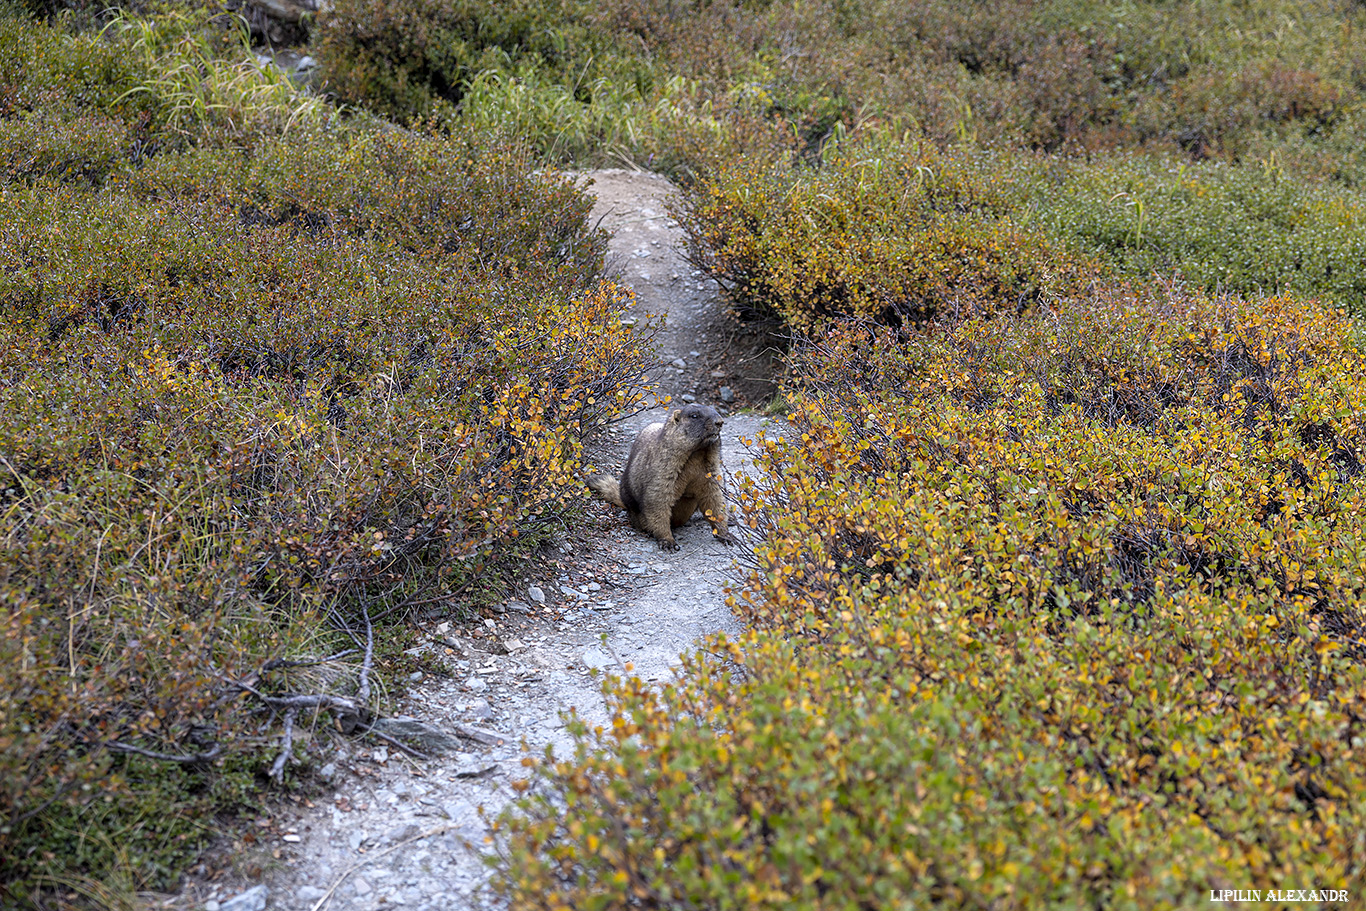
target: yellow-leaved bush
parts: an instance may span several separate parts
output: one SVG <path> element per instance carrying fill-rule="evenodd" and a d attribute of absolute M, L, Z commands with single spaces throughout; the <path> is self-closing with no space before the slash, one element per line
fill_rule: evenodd
<path fill-rule="evenodd" d="M 777 316 L 790 327 L 805 331 L 831 318 L 858 317 L 889 323 L 918 322 L 946 315 L 1027 309 L 1043 296 L 1072 292 L 1096 276 L 1097 266 L 1042 233 L 1019 225 L 1018 174 L 974 153 L 942 152 L 929 143 L 876 137 L 829 144 L 826 159 L 819 169 L 785 159 L 744 158 L 720 163 L 687 191 L 674 210 L 687 234 L 693 261 L 717 280 L 743 315 Z"/>
<path fill-rule="evenodd" d="M 519 815 L 503 819 L 500 886 L 518 908 L 1191 907 L 1212 888 L 1361 889 L 1366 858 L 1366 629 L 1360 604 L 1366 577 L 1362 529 L 1366 365 L 1346 319 L 1313 303 L 1277 298 L 1254 302 L 1206 299 L 1175 289 L 1119 290 L 1045 302 L 1037 313 L 958 322 L 919 334 L 853 324 L 831 326 L 799 352 L 792 424 L 758 446 L 758 471 L 739 492 L 758 549 L 734 602 L 753 627 L 739 642 L 710 641 L 663 690 L 629 679 L 606 686 L 615 710 L 610 728 L 579 731 L 577 754 L 538 764 Z"/>

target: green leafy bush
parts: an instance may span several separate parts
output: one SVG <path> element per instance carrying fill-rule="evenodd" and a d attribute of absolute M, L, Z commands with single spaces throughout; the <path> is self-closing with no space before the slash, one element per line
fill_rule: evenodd
<path fill-rule="evenodd" d="M 342 0 L 321 18 L 317 46 L 327 68 L 329 88 L 346 101 L 364 104 L 373 111 L 406 122 L 435 113 L 439 102 L 458 104 L 477 75 L 495 71 L 511 77 L 545 74 L 555 81 L 588 89 L 615 57 L 596 58 L 610 47 L 583 22 L 584 5 L 573 0 L 550 2 L 494 2 L 490 0 L 408 0 L 402 3 L 381 3 L 370 0 Z"/>
<path fill-rule="evenodd" d="M 761 443 L 758 474 L 740 492 L 759 549 L 735 603 L 756 628 L 739 643 L 710 642 L 662 692 L 634 680 L 607 686 L 616 708 L 610 729 L 578 730 L 578 753 L 537 767 L 519 815 L 504 818 L 500 886 L 518 908 L 938 906 L 1176 908 L 1202 901 L 1212 883 L 1254 888 L 1356 889 L 1362 878 L 1365 618 L 1362 614 L 1362 353 L 1347 342 L 1349 323 L 1327 310 L 1282 299 L 1253 303 L 1119 292 L 1052 303 L 1041 313 L 976 319 L 923 335 L 853 326 L 832 329 L 806 350 L 797 375 L 803 397 L 782 437 Z"/>
<path fill-rule="evenodd" d="M 1290 291 L 1329 299 L 1360 313 L 1366 305 L 1366 201 L 1358 191 L 1328 185 L 1308 186 L 1289 176 L 1272 161 L 1259 164 L 1231 165 L 1212 163 L 1192 165 L 1163 157 L 1111 156 L 1096 162 L 1073 161 L 1037 169 L 1030 194 L 1032 224 L 1133 276 L 1177 274 L 1206 289 L 1245 293 Z"/>

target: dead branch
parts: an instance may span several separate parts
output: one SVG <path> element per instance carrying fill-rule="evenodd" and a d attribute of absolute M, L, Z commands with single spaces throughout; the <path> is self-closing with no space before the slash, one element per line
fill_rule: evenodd
<path fill-rule="evenodd" d="M 264 663 L 256 676 L 261 677 L 273 670 L 312 666 L 336 661 L 349 656 L 357 651 L 356 649 L 347 649 L 332 655 L 320 658 L 284 659 L 272 659 Z"/>
<path fill-rule="evenodd" d="M 418 759 L 427 760 L 431 757 L 406 745 L 394 738 L 388 735 L 376 730 L 368 724 L 358 729 L 362 733 L 372 735 L 396 747 L 402 751 Z"/>
<path fill-rule="evenodd" d="M 118 741 L 107 741 L 103 745 L 108 749 L 114 752 L 135 754 L 160 761 L 174 762 L 187 765 L 202 764 L 210 762 L 221 754 L 223 747 L 219 744 L 215 744 L 212 749 L 204 752 L 187 755 L 180 755 L 156 752 Z"/>
<path fill-rule="evenodd" d="M 298 713 L 298 708 L 292 707 L 285 711 L 283 719 L 283 729 L 281 737 L 281 750 L 270 770 L 270 777 L 278 782 L 282 782 L 284 768 L 291 754 L 294 723 Z"/>

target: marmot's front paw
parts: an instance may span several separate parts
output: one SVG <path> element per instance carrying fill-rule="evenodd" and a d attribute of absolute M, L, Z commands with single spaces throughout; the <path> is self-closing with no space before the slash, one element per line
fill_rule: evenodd
<path fill-rule="evenodd" d="M 679 546 L 676 540 L 672 538 L 667 539 L 661 539 L 659 542 L 659 547 L 661 550 L 674 552 L 679 550 Z"/>

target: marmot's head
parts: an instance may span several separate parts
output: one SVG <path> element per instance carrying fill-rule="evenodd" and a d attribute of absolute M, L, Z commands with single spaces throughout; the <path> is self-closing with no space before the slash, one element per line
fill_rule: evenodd
<path fill-rule="evenodd" d="M 719 441 L 723 420 L 715 409 L 709 406 L 693 403 L 673 411 L 668 422 L 670 429 L 676 428 L 696 445 L 710 444 Z"/>

